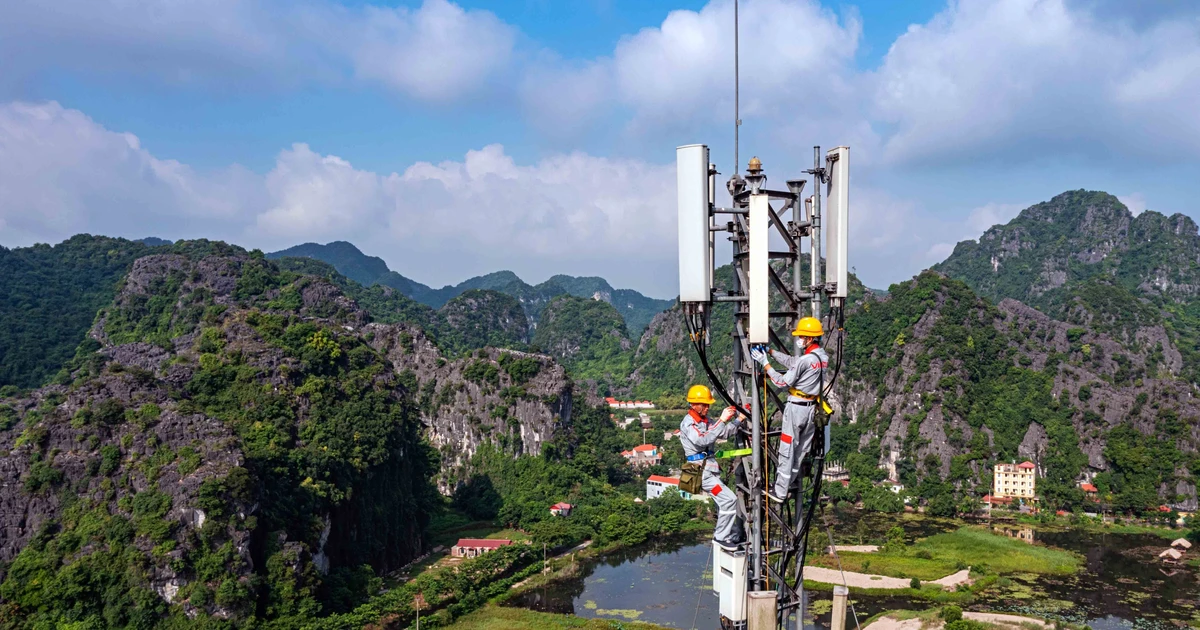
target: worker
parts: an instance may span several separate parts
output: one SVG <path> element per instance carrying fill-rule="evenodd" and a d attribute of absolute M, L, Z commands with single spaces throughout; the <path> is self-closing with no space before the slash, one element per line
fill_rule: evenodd
<path fill-rule="evenodd" d="M 741 528 L 737 516 L 735 491 L 721 482 L 719 464 L 715 457 L 714 447 L 718 439 L 734 436 L 744 416 L 731 406 L 724 411 L 717 422 L 710 424 L 708 414 L 710 407 L 715 401 L 708 387 L 703 385 L 694 385 L 688 390 L 687 397 L 690 409 L 680 425 L 680 440 L 689 463 L 701 463 L 703 470 L 701 479 L 703 491 L 710 493 L 718 509 L 718 513 L 713 540 L 725 550 L 736 551 L 741 547 Z"/>
<path fill-rule="evenodd" d="M 792 334 L 796 338 L 796 356 L 772 349 L 768 350 L 761 346 L 751 349 L 751 357 L 762 365 L 767 376 L 777 387 L 788 387 L 787 403 L 784 410 L 775 483 L 767 497 L 780 504 L 787 499 L 793 478 L 798 472 L 803 459 L 810 449 L 815 432 L 814 417 L 824 382 L 824 371 L 829 361 L 828 355 L 819 343 L 824 331 L 820 321 L 812 317 L 806 317 L 799 320 Z M 769 357 L 773 357 L 785 366 L 786 372 L 781 374 L 771 366 Z"/>

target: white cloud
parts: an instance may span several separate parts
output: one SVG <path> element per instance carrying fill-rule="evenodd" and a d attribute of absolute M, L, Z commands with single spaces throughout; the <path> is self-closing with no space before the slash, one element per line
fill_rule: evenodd
<path fill-rule="evenodd" d="M 477 10 L 466 11 L 446 0 L 426 0 L 419 9 L 367 7 L 347 28 L 348 41 L 358 77 L 378 81 L 392 89 L 430 101 L 446 101 L 477 91 L 482 86 L 493 82 L 510 64 L 516 31 L 489 12 Z"/>
<path fill-rule="evenodd" d="M 1023 209 L 1033 204 L 1028 203 L 1020 204 L 989 202 L 970 211 L 965 222 L 965 229 L 963 238 L 976 238 L 993 226 L 1006 223 L 1015 217 Z"/>
<path fill-rule="evenodd" d="M 690 128 L 730 119 L 733 111 L 733 1 L 713 0 L 699 11 L 681 10 L 671 11 L 660 26 L 645 28 L 620 40 L 610 55 L 575 64 L 536 64 L 530 72 L 536 79 L 525 93 L 526 105 L 536 118 L 544 112 L 549 98 L 564 97 L 568 106 L 578 106 L 576 120 L 589 118 L 602 100 L 607 107 L 629 112 L 633 131 L 662 133 L 663 128 Z M 740 4 L 741 108 L 742 117 L 791 118 L 801 106 L 810 117 L 842 114 L 838 98 L 851 90 L 845 79 L 861 35 L 861 25 L 853 11 L 842 20 L 814 0 L 747 0 Z M 570 121 L 571 107 L 560 107 L 558 121 Z M 577 99 L 579 87 L 585 86 L 581 103 Z"/>
<path fill-rule="evenodd" d="M 558 272 L 604 274 L 614 280 L 667 296 L 676 289 L 674 275 L 649 274 L 647 268 L 673 270 L 675 251 L 674 166 L 570 153 L 552 156 L 529 165 L 517 164 L 499 144 L 468 152 L 462 161 L 414 164 L 401 173 L 377 173 L 357 168 L 341 157 L 319 154 L 299 143 L 279 153 L 274 168 L 263 177 L 235 167 L 208 174 L 150 154 L 133 134 L 110 132 L 80 112 L 53 103 L 0 105 L 0 243 L 9 246 L 58 241 L 81 231 L 134 238 L 153 235 L 171 238 L 210 237 L 270 251 L 306 241 L 349 240 L 385 258 L 393 267 L 423 282 L 455 282 L 474 274 L 509 267 L 534 279 Z"/>
<path fill-rule="evenodd" d="M 5 17 L 0 22 L 0 58 L 5 58 L 8 81 L 49 70 L 154 77 L 165 82 L 207 88 L 267 89 L 312 84 L 336 84 L 353 78 L 382 85 L 386 89 L 421 101 L 440 102 L 471 96 L 494 82 L 510 66 L 516 31 L 488 11 L 464 9 L 446 0 L 426 0 L 416 9 L 373 6 L 347 7 L 321 0 L 295 4 L 277 0 L 200 0 L 186 3 L 169 0 L 67 0 L 60 2 L 17 0 L 5 3 Z"/>
<path fill-rule="evenodd" d="M 1139 191 L 1125 195 L 1117 195 L 1118 200 L 1127 207 L 1134 216 L 1139 215 L 1147 209 L 1147 203 L 1144 196 Z"/>
<path fill-rule="evenodd" d="M 1065 156 L 1083 156 L 1086 160 L 1127 159 L 1130 154 L 1160 160 L 1186 155 L 1200 157 L 1200 121 L 1194 114 L 1194 104 L 1200 96 L 1200 23 L 1195 18 L 1160 22 L 1137 29 L 1059 0 L 1015 0 L 1007 2 L 965 0 L 954 2 L 927 24 L 913 26 L 893 44 L 875 76 L 874 102 L 876 119 L 895 128 L 883 147 L 892 163 L 919 162 L 943 164 L 988 161 L 1000 156 L 1023 161 Z"/>
<path fill-rule="evenodd" d="M 141 147 L 136 135 L 108 131 L 80 112 L 52 102 L 43 104 L 11 103 L 0 106 L 0 223 L 4 224 L 0 237 L 7 244 L 57 240 L 79 232 L 136 234 L 142 236 L 179 227 L 210 234 L 225 222 L 236 222 L 244 205 L 256 199 L 256 176 L 236 167 L 205 175 L 175 161 L 159 159 Z"/>
<path fill-rule="evenodd" d="M 384 175 L 357 170 L 340 158 L 315 154 L 307 146 L 299 145 L 281 154 L 275 169 L 266 177 L 274 207 L 257 217 L 254 235 L 272 242 L 356 237 L 371 240 L 386 240 L 413 252 L 491 257 L 491 252 L 549 260 L 557 258 L 639 255 L 666 247 L 673 254 L 674 215 L 673 166 L 652 165 L 636 161 L 599 158 L 580 153 L 555 156 L 527 166 L 517 165 L 499 144 L 468 152 L 462 162 L 416 163 L 403 172 Z"/>
<path fill-rule="evenodd" d="M 927 249 L 925 253 L 925 258 L 931 263 L 939 262 L 946 259 L 954 250 L 955 244 L 942 242 L 934 244 Z"/>

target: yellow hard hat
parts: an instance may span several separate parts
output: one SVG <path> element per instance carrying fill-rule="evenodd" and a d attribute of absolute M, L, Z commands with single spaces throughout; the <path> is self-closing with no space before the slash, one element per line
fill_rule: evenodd
<path fill-rule="evenodd" d="M 821 337 L 824 333 L 821 322 L 817 318 L 811 317 L 806 317 L 799 320 L 795 329 L 792 333 L 792 336 L 817 337 Z"/>
<path fill-rule="evenodd" d="M 713 404 L 715 401 L 708 387 L 704 385 L 694 385 L 688 390 L 687 397 L 687 403 Z"/>

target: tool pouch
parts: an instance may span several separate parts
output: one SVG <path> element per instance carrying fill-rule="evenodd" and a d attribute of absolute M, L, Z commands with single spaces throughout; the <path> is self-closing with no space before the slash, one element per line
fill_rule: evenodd
<path fill-rule="evenodd" d="M 703 462 L 688 462 L 683 464 L 680 476 L 679 488 L 682 492 L 686 492 L 693 495 L 698 495 L 703 493 L 702 483 L 703 467 Z"/>

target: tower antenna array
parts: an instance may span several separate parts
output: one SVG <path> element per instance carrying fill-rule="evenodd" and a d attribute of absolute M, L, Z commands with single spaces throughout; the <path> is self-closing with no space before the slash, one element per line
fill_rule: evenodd
<path fill-rule="evenodd" d="M 786 180 L 786 190 L 767 188 L 767 175 L 757 156 L 748 162 L 744 178 L 739 167 L 726 183 L 732 206 L 716 206 L 717 172 L 705 144 L 677 147 L 680 289 L 683 315 L 695 349 L 712 387 L 726 403 L 748 412 L 749 420 L 736 435 L 737 449 L 731 449 L 738 512 L 744 524 L 746 540 L 742 550 L 730 551 L 714 542 L 713 586 L 719 597 L 722 629 L 746 629 L 750 609 L 774 611 L 776 628 L 792 627 L 802 630 L 805 605 L 803 581 L 808 535 L 820 496 L 822 470 L 829 443 L 828 414 L 818 410 L 813 421 L 823 430 L 823 439 L 814 439 L 782 503 L 765 500 L 770 476 L 778 465 L 784 403 L 770 386 L 762 368 L 751 358 L 751 348 L 771 346 L 790 355 L 793 351 L 776 327 L 782 322 L 790 331 L 805 315 L 825 320 L 823 345 L 831 357 L 831 368 L 822 373 L 819 400 L 822 407 L 841 368 L 844 306 L 848 288 L 847 248 L 849 147 L 839 146 L 822 155 L 820 147 L 813 147 L 813 168 L 803 171 L 813 179 L 813 194 L 803 197 L 807 179 Z M 732 357 L 710 357 L 712 314 L 717 307 L 733 309 Z M 725 233 L 732 245 L 731 276 L 726 286 L 715 286 L 715 234 Z M 739 152 L 738 9 L 735 0 L 735 161 Z M 784 246 L 772 252 L 771 239 Z M 729 370 L 723 378 L 717 370 Z"/>

